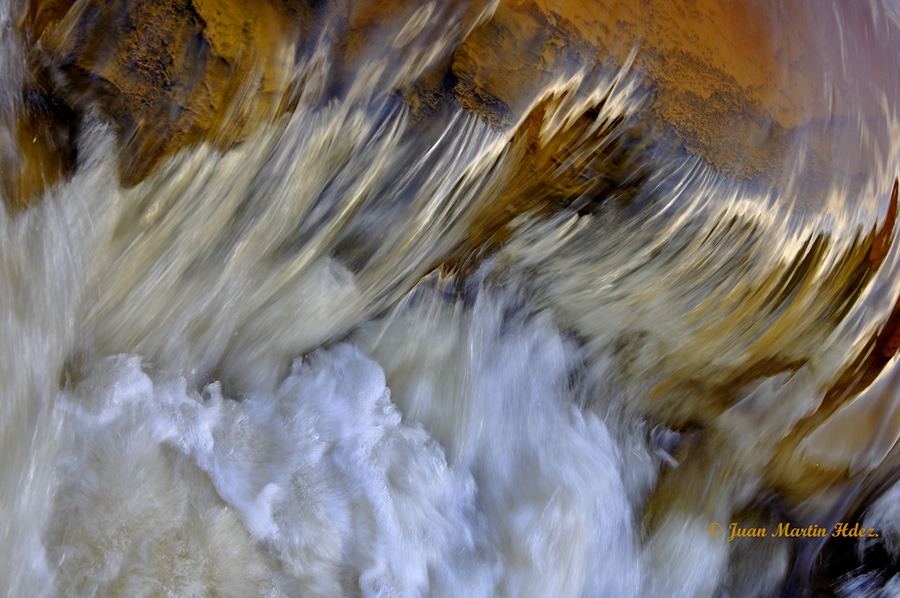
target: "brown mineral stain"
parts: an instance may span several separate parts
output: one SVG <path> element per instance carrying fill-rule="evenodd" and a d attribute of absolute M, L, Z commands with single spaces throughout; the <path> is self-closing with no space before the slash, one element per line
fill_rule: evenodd
<path fill-rule="evenodd" d="M 733 176 L 783 186 L 798 178 L 811 194 L 823 192 L 835 171 L 843 175 L 865 174 L 875 160 L 874 150 L 861 148 L 856 117 L 881 119 L 880 128 L 885 129 L 878 85 L 859 84 L 887 79 L 878 54 L 890 52 L 892 40 L 873 41 L 865 34 L 868 16 L 862 8 L 848 5 L 840 15 L 824 13 L 811 4 L 717 0 L 686 2 L 655 0 L 633 3 L 611 1 L 509 0 L 501 2 L 493 18 L 468 38 L 454 57 L 453 71 L 459 80 L 455 90 L 461 103 L 500 127 L 514 122 L 535 91 L 585 58 L 620 65 L 633 47 L 638 49 L 633 67 L 652 85 L 652 100 L 647 117 L 654 118 L 688 150 L 700 154 L 714 167 Z M 855 38 L 849 32 L 872 43 L 859 52 L 865 57 L 850 69 L 843 67 L 841 40 Z M 805 164 L 798 164 L 796 157 L 799 139 L 805 140 L 808 155 Z M 806 202 L 817 202 L 817 197 L 805 197 Z"/>
<path fill-rule="evenodd" d="M 95 102 L 118 127 L 121 143 L 120 171 L 123 184 L 130 185 L 142 180 L 164 157 L 201 140 L 211 140 L 224 150 L 241 141 L 272 114 L 283 92 L 287 73 L 293 65 L 293 55 L 285 59 L 281 52 L 285 40 L 297 32 L 297 26 L 286 32 L 281 25 L 294 22 L 287 9 L 264 2 L 251 3 L 169 0 L 153 3 L 129 2 L 100 2 L 81 0 L 64 12 L 61 6 L 36 4 L 25 27 L 36 37 L 35 60 L 64 74 L 65 80 L 52 91 L 66 97 L 80 110 Z"/>
<path fill-rule="evenodd" d="M 868 26 L 866 10 L 849 5 L 839 14 L 822 14 L 812 3 L 753 2 L 749 0 L 645 0 L 641 2 L 552 0 L 501 0 L 490 17 L 468 32 L 488 4 L 485 0 L 461 7 L 458 46 L 399 91 L 420 117 L 454 100 L 498 128 L 512 126 L 525 116 L 547 86 L 587 65 L 602 64 L 615 69 L 637 47 L 633 68 L 645 77 L 652 100 L 643 116 L 654 134 L 670 136 L 719 170 L 734 176 L 782 186 L 797 178 L 808 183 L 810 193 L 823 190 L 832 173 L 861 174 L 871 165 L 872 152 L 862 151 L 856 117 L 880 118 L 884 109 L 872 88 L 855 84 L 870 74 L 847 75 L 842 65 L 842 45 Z M 55 91 L 82 101 L 98 101 L 119 127 L 123 146 L 121 173 L 126 186 L 140 181 L 166 156 L 201 140 L 214 140 L 224 151 L 273 116 L 285 91 L 285 77 L 296 59 L 323 38 L 333 44 L 329 68 L 333 86 L 346 85 L 361 62 L 386 45 L 415 12 L 429 7 L 417 2 L 384 3 L 343 0 L 322 4 L 301 1 L 165 0 L 155 3 L 46 0 L 30 3 L 22 26 L 36 42 L 36 55 L 66 72 L 69 85 Z M 861 52 L 873 81 L 879 77 L 878 57 L 892 40 Z M 805 164 L 796 164 L 797 140 L 806 140 Z M 29 157 L 28 173 L 40 170 L 49 159 Z M 453 2 L 444 2 L 433 10 L 455 11 Z M 53 181 L 61 172 L 51 167 L 45 178 Z M 802 199 L 814 208 L 815 196 Z"/>

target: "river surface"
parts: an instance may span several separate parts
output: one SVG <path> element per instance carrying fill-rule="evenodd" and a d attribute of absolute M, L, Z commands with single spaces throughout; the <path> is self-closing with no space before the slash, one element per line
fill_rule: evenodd
<path fill-rule="evenodd" d="M 340 93 L 325 90 L 330 49 L 325 39 L 290 72 L 294 107 L 225 153 L 204 143 L 176 152 L 134 187 L 118 184 L 116 132 L 101 116 L 89 115 L 79 128 L 77 169 L 24 212 L 0 214 L 0 587 L 6 596 L 799 596 L 818 590 L 849 597 L 900 596 L 900 486 L 895 486 L 900 430 L 900 367 L 882 333 L 900 295 L 900 247 L 893 242 L 900 166 L 900 6 L 895 2 L 822 2 L 804 13 L 773 2 L 771 30 L 777 38 L 791 19 L 813 19 L 826 79 L 808 91 L 811 115 L 825 105 L 825 116 L 793 131 L 772 177 L 740 176 L 650 126 L 658 90 L 634 62 L 575 64 L 528 100 L 544 112 L 537 145 L 565 144 L 561 163 L 521 152 L 515 126 L 498 128 L 455 103 L 422 128 L 395 90 L 460 41 L 453 14 L 428 5 L 377 44 Z M 25 58 L 8 1 L 0 6 L 3 115 L 15 114 Z M 466 243 L 493 205 L 544 194 L 555 210 L 524 210 L 505 224 L 503 238 L 476 251 Z M 826 529 L 829 537 L 772 537 L 784 526 Z M 873 529 L 873 537 L 830 537 L 842 522 Z M 880 350 L 883 363 L 863 383 L 866 359 Z M 767 537 L 729 538 L 733 529 L 764 529 Z M 786 56 L 779 77 L 798 67 Z"/>

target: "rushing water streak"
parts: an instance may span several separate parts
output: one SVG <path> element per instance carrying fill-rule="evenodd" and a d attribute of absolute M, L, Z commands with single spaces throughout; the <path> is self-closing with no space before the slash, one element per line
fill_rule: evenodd
<path fill-rule="evenodd" d="M 794 140 L 792 176 L 771 185 L 723 174 L 649 125 L 653 86 L 634 69 L 637 47 L 622 65 L 576 64 L 544 81 L 509 128 L 496 128 L 454 103 L 423 125 L 395 92 L 444 58 L 498 7 L 491 3 L 467 22 L 461 11 L 430 2 L 391 29 L 338 92 L 329 80 L 331 42 L 326 34 L 286 77 L 290 110 L 271 114 L 246 140 L 224 153 L 212 143 L 182 149 L 131 188 L 117 183 L 115 131 L 94 111 L 81 126 L 77 170 L 19 215 L 0 208 L 0 454 L 0 579 L 7 596 L 294 596 L 766 596 L 807 591 L 818 554 L 835 555 L 822 542 L 712 537 L 710 523 L 831 525 L 852 515 L 881 532 L 881 541 L 859 540 L 860 563 L 877 548 L 891 566 L 842 577 L 832 590 L 854 597 L 896 591 L 900 517 L 897 512 L 898 357 L 885 356 L 881 373 L 865 369 L 900 296 L 900 248 L 894 241 L 900 156 L 896 80 L 859 94 L 879 101 L 880 118 L 857 114 L 855 150 L 871 158 L 870 177 L 847 176 L 838 166 L 848 149 L 836 150 L 826 180 L 809 181 L 808 138 Z M 10 88 L 27 75 L 9 4 L 0 12 L 0 56 Z M 872 2 L 872 44 L 900 33 L 897 5 Z M 7 135 L 22 108 L 16 96 L 0 92 L 0 131 Z M 865 52 L 848 40 L 838 42 L 843 77 L 850 79 Z M 833 111 L 853 103 L 836 84 Z"/>

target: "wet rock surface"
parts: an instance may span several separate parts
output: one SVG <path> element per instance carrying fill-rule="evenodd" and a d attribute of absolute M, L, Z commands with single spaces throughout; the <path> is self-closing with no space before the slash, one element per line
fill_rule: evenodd
<path fill-rule="evenodd" d="M 822 41 L 841 25 L 813 15 L 799 2 L 787 11 L 757 3 L 720 1 L 623 3 L 604 0 L 586 3 L 551 0 L 425 5 L 427 11 L 461 15 L 457 42 L 397 93 L 410 105 L 419 123 L 453 101 L 499 128 L 515 126 L 530 110 L 542 91 L 586 69 L 621 67 L 632 56 L 634 70 L 643 76 L 649 103 L 641 117 L 657 137 L 671 139 L 722 172 L 764 185 L 783 184 L 797 172 L 790 157 L 801 137 L 808 148 L 805 171 L 811 203 L 825 183 L 820 179 L 836 167 L 855 173 L 866 163 L 851 135 L 850 108 L 861 104 L 874 119 L 881 114 L 877 99 L 865 89 L 850 89 L 848 78 L 839 72 L 840 53 Z M 199 141 L 211 141 L 224 150 L 245 139 L 250 132 L 291 105 L 285 101 L 290 71 L 321 47 L 328 47 L 329 94 L 344 93 L 360 60 L 399 40 L 393 32 L 423 16 L 417 3 L 263 1 L 248 4 L 235 1 L 173 0 L 155 3 L 82 1 L 76 2 L 33 2 L 20 22 L 31 47 L 32 78 L 24 95 L 38 94 L 80 112 L 98 104 L 117 127 L 122 147 L 120 174 L 125 186 L 141 181 L 165 157 Z M 13 205 L 26 205 L 37 190 L 72 169 L 71 116 L 29 105 L 20 127 L 22 140 L 35 128 L 42 130 L 17 167 L 18 192 L 7 195 Z M 858 10 L 849 7 L 843 23 L 852 30 Z"/>

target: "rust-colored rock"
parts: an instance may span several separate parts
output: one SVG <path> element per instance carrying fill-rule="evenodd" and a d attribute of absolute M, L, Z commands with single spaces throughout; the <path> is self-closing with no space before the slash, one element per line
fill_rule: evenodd
<path fill-rule="evenodd" d="M 119 129 L 122 148 L 120 171 L 126 186 L 141 180 L 165 157 L 192 143 L 208 139 L 226 150 L 271 116 L 281 100 L 293 58 L 280 55 L 283 38 L 297 35 L 299 25 L 286 32 L 281 25 L 301 22 L 286 6 L 262 2 L 252 3 L 169 0 L 157 3 L 80 1 L 66 8 L 58 3 L 34 4 L 24 27 L 37 39 L 33 58 L 41 68 L 53 69 L 65 75 L 63 83 L 57 82 L 53 91 L 83 110 L 90 103 L 98 104 Z"/>
<path fill-rule="evenodd" d="M 399 92 L 420 113 L 426 114 L 453 99 L 498 127 L 510 126 L 523 117 L 544 87 L 587 66 L 602 64 L 615 69 L 637 48 L 633 69 L 645 76 L 651 100 L 643 117 L 658 135 L 669 135 L 721 171 L 767 184 L 784 184 L 797 175 L 796 152 L 799 138 L 807 145 L 806 162 L 799 170 L 809 190 L 823 189 L 821 180 L 837 172 L 848 177 L 870 166 L 871 150 L 860 147 L 855 117 L 879 118 L 883 112 L 874 87 L 856 85 L 862 80 L 878 80 L 878 55 L 891 40 L 861 53 L 869 73 L 839 73 L 840 47 L 827 41 L 843 27 L 849 31 L 864 30 L 864 10 L 849 5 L 842 15 L 819 15 L 814 5 L 722 0 L 622 2 L 615 1 L 503 0 L 490 15 L 464 37 L 488 3 L 479 1 L 464 7 L 458 47 Z M 233 0 L 166 0 L 158 3 L 45 0 L 31 3 L 22 26 L 35 43 L 35 56 L 67 74 L 68 85 L 53 90 L 75 105 L 98 101 L 119 127 L 123 146 L 122 179 L 127 186 L 144 178 L 163 157 L 206 138 L 226 149 L 276 113 L 284 96 L 287 72 L 322 40 L 331 45 L 329 70 L 334 90 L 346 85 L 362 60 L 392 40 L 391 36 L 420 8 L 419 2 L 380 3 L 346 0 L 319 5 L 299 0 L 244 2 Z M 45 169 L 46 158 L 29 158 L 28 172 Z M 62 172 L 51 167 L 44 177 L 51 180 Z M 444 2 L 438 9 L 454 12 L 453 2 Z"/>
<path fill-rule="evenodd" d="M 0 172 L 6 173 L 0 179 L 0 191 L 7 202 L 7 208 L 14 214 L 38 200 L 49 185 L 70 174 L 74 168 L 76 155 L 75 138 L 77 126 L 77 117 L 73 110 L 60 99 L 43 93 L 37 86 L 30 86 L 23 91 L 21 111 L 14 126 L 16 148 L 5 148 L 0 154 Z"/>
<path fill-rule="evenodd" d="M 492 19 L 472 33 L 454 57 L 453 72 L 459 80 L 455 89 L 463 105 L 498 125 L 509 124 L 526 108 L 534 91 L 560 75 L 595 61 L 614 67 L 622 64 L 635 47 L 634 70 L 646 76 L 652 101 L 644 118 L 658 123 L 656 134 L 670 134 L 690 151 L 699 153 L 714 167 L 733 176 L 783 186 L 799 175 L 808 195 L 802 199 L 813 208 L 832 174 L 847 177 L 868 171 L 874 161 L 874 150 L 861 147 L 855 122 L 858 116 L 884 119 L 878 85 L 864 84 L 889 78 L 877 56 L 891 52 L 891 40 L 874 40 L 864 34 L 866 13 L 860 5 L 847 6 L 843 15 L 823 15 L 813 4 L 714 0 L 684 2 L 661 0 L 633 3 L 599 0 L 590 3 L 561 0 L 501 1 Z M 862 60 L 844 73 L 841 44 L 833 43 L 845 30 L 859 32 L 859 36 L 874 43 L 861 49 Z M 800 140 L 807 146 L 806 165 L 796 162 Z M 855 37 L 845 32 L 844 43 L 857 44 Z"/>

